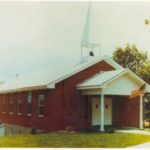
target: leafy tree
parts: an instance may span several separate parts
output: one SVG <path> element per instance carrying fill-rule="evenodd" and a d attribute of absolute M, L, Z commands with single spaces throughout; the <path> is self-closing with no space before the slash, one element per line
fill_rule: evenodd
<path fill-rule="evenodd" d="M 146 62 L 144 66 L 139 68 L 138 73 L 141 78 L 145 81 L 150 84 L 150 63 L 148 60 L 147 64 Z"/>
<path fill-rule="evenodd" d="M 142 70 L 140 69 L 144 67 L 148 64 L 150 64 L 148 59 L 147 54 L 146 52 L 139 51 L 135 45 L 131 45 L 131 47 L 128 43 L 127 46 L 124 48 L 118 47 L 113 53 L 113 59 L 118 63 L 125 68 L 128 68 L 141 77 L 143 77 L 142 74 Z"/>
<path fill-rule="evenodd" d="M 140 73 L 142 78 L 148 83 L 150 84 L 150 63 L 147 63 L 144 67 L 139 69 L 139 73 Z M 145 97 L 146 97 L 145 106 L 145 117 L 146 119 L 150 119 L 150 94 L 146 94 Z"/>

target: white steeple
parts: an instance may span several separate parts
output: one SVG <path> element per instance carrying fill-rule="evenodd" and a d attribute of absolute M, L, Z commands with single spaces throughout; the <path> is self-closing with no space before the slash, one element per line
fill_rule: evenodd
<path fill-rule="evenodd" d="M 97 55 L 100 55 L 100 47 L 99 43 L 95 42 L 97 41 L 97 33 L 98 35 L 97 29 L 95 25 L 94 18 L 94 14 L 92 13 L 91 6 L 91 2 L 89 2 L 89 3 L 86 19 L 83 33 L 81 41 L 81 61 L 83 61 L 87 60 L 91 57 L 93 57 Z"/>

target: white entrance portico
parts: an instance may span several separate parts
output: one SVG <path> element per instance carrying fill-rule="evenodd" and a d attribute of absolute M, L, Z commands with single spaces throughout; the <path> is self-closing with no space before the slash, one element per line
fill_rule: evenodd
<path fill-rule="evenodd" d="M 112 119 L 113 110 L 112 108 L 113 102 L 111 97 L 118 95 L 119 96 L 124 96 L 128 97 L 131 95 L 131 91 L 138 89 L 142 86 L 145 82 L 128 69 L 120 69 L 118 70 L 117 70 L 101 72 L 100 73 L 78 85 L 77 88 L 82 91 L 80 92 L 84 95 L 89 95 L 93 97 L 92 100 L 92 126 L 99 125 L 100 125 L 100 131 L 105 131 L 104 126 L 107 125 L 112 125 L 113 117 Z M 143 95 L 140 95 L 139 98 L 139 111 L 138 109 L 139 115 L 139 128 L 143 130 Z M 149 85 L 146 85 L 146 91 L 150 90 L 149 89 Z"/>

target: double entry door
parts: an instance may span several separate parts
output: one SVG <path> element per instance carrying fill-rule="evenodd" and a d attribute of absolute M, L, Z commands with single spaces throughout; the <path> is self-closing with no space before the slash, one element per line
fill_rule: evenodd
<path fill-rule="evenodd" d="M 101 114 L 100 116 L 101 109 L 100 100 L 100 96 L 98 97 L 93 97 L 92 100 L 92 124 L 93 126 L 100 125 L 101 121 Z M 112 100 L 111 98 L 107 98 L 107 96 L 104 100 L 104 125 L 112 125 Z"/>

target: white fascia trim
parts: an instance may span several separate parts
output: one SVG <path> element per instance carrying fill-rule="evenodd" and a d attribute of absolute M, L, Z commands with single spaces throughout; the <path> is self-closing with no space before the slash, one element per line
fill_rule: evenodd
<path fill-rule="evenodd" d="M 79 90 L 92 89 L 97 89 L 104 88 L 102 86 L 98 85 L 96 86 L 89 86 L 77 87 L 78 91 Z"/>
<path fill-rule="evenodd" d="M 47 87 L 55 86 L 55 84 L 73 75 L 91 66 L 99 62 L 104 61 L 110 65 L 111 66 L 115 68 L 116 69 L 120 69 L 124 68 L 122 67 L 114 61 L 113 61 L 111 57 L 110 59 L 110 57 L 106 55 L 107 56 L 105 56 L 100 59 L 94 61 L 79 69 L 72 72 L 73 73 L 67 74 L 67 75 L 60 78 L 59 79 L 52 82 L 47 85 Z"/>

